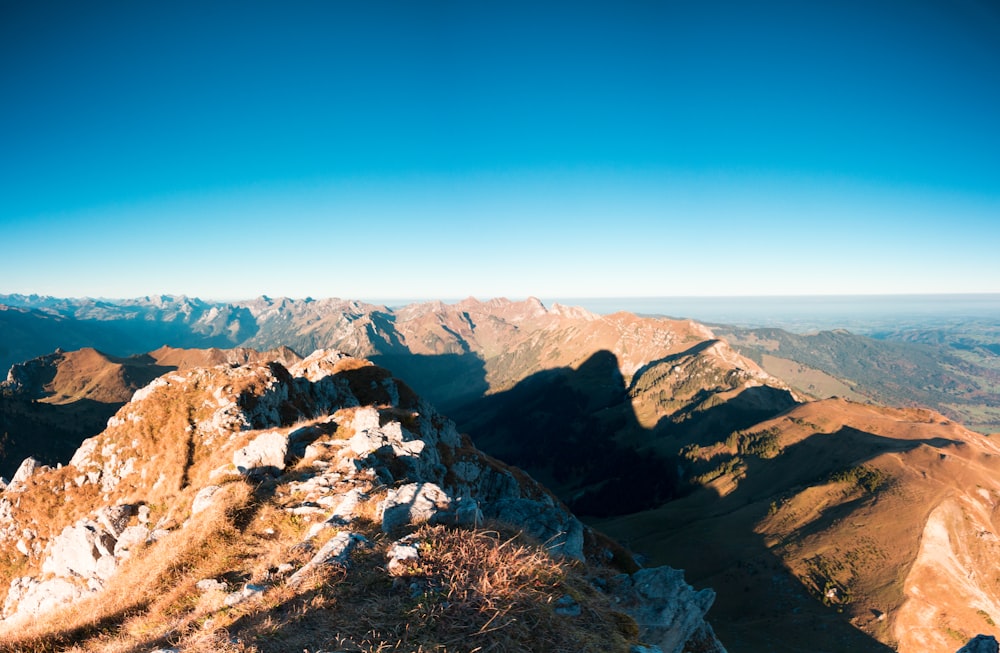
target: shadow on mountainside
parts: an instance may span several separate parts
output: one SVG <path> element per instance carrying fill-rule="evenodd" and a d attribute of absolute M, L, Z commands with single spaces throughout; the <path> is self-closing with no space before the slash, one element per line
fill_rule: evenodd
<path fill-rule="evenodd" d="M 665 418 L 652 429 L 643 428 L 636 416 L 615 354 L 599 350 L 577 368 L 559 368 L 535 373 L 509 390 L 470 401 L 449 412 L 461 430 L 469 433 L 478 446 L 491 455 L 523 468 L 550 487 L 578 514 L 601 517 L 639 512 L 677 498 L 687 491 L 689 485 L 681 479 L 679 452 L 684 445 L 697 440 L 721 441 L 732 432 L 773 416 L 795 404 L 786 392 L 766 387 L 747 388 L 724 401 L 707 401 L 708 397 L 698 397 L 699 408 L 672 421 Z"/>
<path fill-rule="evenodd" d="M 479 448 L 500 459 L 523 468 L 558 494 L 575 512 L 600 515 L 620 514 L 653 507 L 676 496 L 679 488 L 676 459 L 653 450 L 648 437 L 632 412 L 617 359 L 611 352 L 602 351 L 593 355 L 576 369 L 560 368 L 538 372 L 525 379 L 509 390 L 477 399 L 456 408 L 450 414 L 462 431 L 469 433 Z"/>
<path fill-rule="evenodd" d="M 681 361 L 692 356 L 702 353 L 717 343 L 722 342 L 718 339 L 709 339 L 697 343 L 689 349 L 672 354 L 645 364 L 636 371 L 628 388 L 628 392 L 632 392 L 638 387 L 640 379 L 655 369 L 665 365 L 669 366 L 676 362 Z"/>
<path fill-rule="evenodd" d="M 86 439 L 103 431 L 109 419 L 124 403 L 104 403 L 89 399 L 81 399 L 67 404 L 48 404 L 26 399 L 6 397 L 0 397 L 0 476 L 9 480 L 25 458 L 32 457 L 47 465 L 54 466 L 59 463 L 67 463 L 81 443 Z"/>
<path fill-rule="evenodd" d="M 797 546 L 854 513 L 886 499 L 882 492 L 892 487 L 874 488 L 848 500 L 819 509 L 817 516 L 804 526 L 796 527 L 780 542 L 767 543 L 757 529 L 779 504 L 806 488 L 829 482 L 836 473 L 859 468 L 882 453 L 910 451 L 924 446 L 939 449 L 963 443 L 945 438 L 899 440 L 845 427 L 833 433 L 818 432 L 785 448 L 772 459 L 749 455 L 740 457 L 744 468 L 735 489 L 724 495 L 705 487 L 657 509 L 596 525 L 658 563 L 684 568 L 687 580 L 697 587 L 712 587 L 718 594 L 710 619 L 724 644 L 736 651 L 787 652 L 808 650 L 815 652 L 866 651 L 882 653 L 894 650 L 870 637 L 850 623 L 865 623 L 858 615 L 879 615 L 890 605 L 867 606 L 835 601 L 823 606 L 824 592 L 835 586 L 840 596 L 851 597 L 850 588 L 827 574 L 821 563 L 806 578 L 809 587 L 794 576 L 772 547 Z M 835 565 L 865 565 L 864 572 L 891 574 L 892 569 L 874 570 L 872 561 L 858 562 L 837 547 L 856 545 L 852 542 L 826 542 L 824 546 Z M 916 541 L 898 544 L 916 547 Z"/>
<path fill-rule="evenodd" d="M 25 458 L 32 457 L 50 466 L 68 462 L 82 441 L 103 431 L 108 421 L 131 397 L 135 389 L 145 386 L 154 379 L 178 368 L 159 364 L 148 355 L 119 358 L 109 357 L 108 365 L 120 364 L 118 377 L 99 374 L 101 370 L 96 371 L 97 376 L 82 375 L 74 382 L 56 392 L 52 388 L 59 372 L 56 364 L 48 364 L 58 354 L 42 357 L 50 360 L 33 359 L 15 367 L 23 372 L 17 376 L 24 385 L 15 389 L 5 387 L 0 394 L 0 476 L 9 479 Z"/>
<path fill-rule="evenodd" d="M 690 444 L 706 445 L 715 443 L 734 431 L 748 429 L 799 404 L 788 391 L 768 386 L 756 386 L 746 388 L 720 402 L 709 390 L 700 390 L 692 400 L 690 406 L 678 411 L 677 415 L 661 418 L 653 430 L 658 437 L 671 439 L 679 446 Z"/>
<path fill-rule="evenodd" d="M 421 396 L 446 415 L 461 406 L 477 400 L 484 396 L 489 388 L 486 378 L 486 370 L 483 360 L 473 353 L 460 354 L 420 355 L 405 353 L 395 353 L 374 355 L 366 357 L 376 365 L 391 371 L 396 378 L 403 379 Z"/>

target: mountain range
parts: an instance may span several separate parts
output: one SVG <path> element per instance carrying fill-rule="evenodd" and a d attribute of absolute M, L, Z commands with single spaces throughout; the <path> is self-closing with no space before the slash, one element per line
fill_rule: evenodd
<path fill-rule="evenodd" d="M 719 595 L 709 617 L 725 646 L 741 651 L 953 651 L 978 633 L 993 633 L 1000 610 L 1000 584 L 988 569 L 996 550 L 995 506 L 1000 499 L 999 452 L 990 439 L 955 422 L 964 410 L 995 407 L 988 342 L 937 354 L 930 343 L 885 341 L 836 331 L 802 336 L 775 331 L 743 330 L 622 313 L 604 316 L 535 300 L 413 304 L 399 309 L 340 300 L 263 299 L 223 305 L 173 296 L 116 302 L 5 296 L 0 320 L 23 328 L 3 331 L 7 355 L 48 346 L 43 356 L 14 366 L 3 387 L 7 471 L 29 453 L 65 464 L 82 438 L 96 435 L 110 416 L 152 379 L 211 366 L 302 365 L 300 353 L 328 347 L 371 359 L 449 415 L 476 446 L 542 481 L 564 505 L 654 563 L 683 567 L 694 586 L 712 587 Z M 44 429 L 85 408 L 105 411 L 48 441 Z M 51 352 L 85 345 L 96 349 Z"/>

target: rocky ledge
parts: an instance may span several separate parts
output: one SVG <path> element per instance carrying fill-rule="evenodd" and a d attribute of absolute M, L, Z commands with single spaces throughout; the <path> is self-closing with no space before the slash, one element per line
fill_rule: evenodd
<path fill-rule="evenodd" d="M 173 583 L 192 587 L 178 616 L 144 641 L 191 642 L 194 622 L 231 642 L 244 623 L 230 616 L 233 610 L 271 611 L 276 595 L 284 606 L 302 593 L 317 592 L 317 581 L 338 570 L 338 583 L 377 583 L 381 573 L 394 590 L 418 601 L 432 588 L 444 592 L 432 573 L 437 554 L 432 543 L 444 533 L 517 533 L 551 561 L 547 565 L 586 580 L 586 586 L 571 584 L 565 575 L 536 600 L 551 603 L 544 609 L 571 627 L 603 615 L 617 615 L 616 637 L 599 650 L 724 651 L 704 617 L 715 596 L 710 590 L 693 590 L 673 568 L 638 569 L 626 552 L 581 523 L 550 492 L 522 472 L 482 453 L 446 419 L 385 370 L 334 351 L 319 351 L 287 368 L 279 363 L 227 365 L 168 374 L 144 388 L 110 420 L 105 432 L 84 442 L 68 465 L 52 469 L 26 462 L 0 498 L 0 546 L 6 559 L 1 630 L 11 636 L 30 622 L 42 629 L 82 604 L 99 615 L 107 604 L 132 621 L 158 599 L 129 600 L 109 595 L 142 583 L 128 574 L 172 573 Z M 194 533 L 208 533 L 215 527 L 242 553 L 211 568 L 211 576 L 192 578 L 208 569 L 197 561 L 156 564 L 190 546 Z M 128 631 L 126 617 L 118 616 L 117 628 Z M 446 612 L 455 600 L 433 604 Z M 373 551 L 382 562 L 371 566 Z"/>

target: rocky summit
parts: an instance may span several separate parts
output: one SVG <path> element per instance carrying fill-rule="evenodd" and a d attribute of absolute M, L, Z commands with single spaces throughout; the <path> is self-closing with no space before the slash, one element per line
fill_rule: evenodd
<path fill-rule="evenodd" d="M 679 571 L 666 567 L 641 569 L 622 547 L 582 524 L 553 494 L 522 472 L 482 453 L 445 417 L 380 366 L 330 350 L 320 350 L 300 361 L 252 360 L 172 371 L 143 387 L 110 419 L 104 432 L 83 442 L 68 464 L 51 467 L 26 459 L 0 497 L 0 555 L 4 556 L 0 650 L 13 651 L 616 651 L 724 651 L 704 617 L 714 598 L 712 590 L 694 590 Z"/>

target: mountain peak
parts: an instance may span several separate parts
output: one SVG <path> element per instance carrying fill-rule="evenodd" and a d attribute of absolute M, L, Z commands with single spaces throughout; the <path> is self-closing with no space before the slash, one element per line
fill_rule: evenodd
<path fill-rule="evenodd" d="M 95 617 L 107 626 L 129 615 L 123 635 L 142 624 L 144 642 L 172 640 L 185 648 L 216 632 L 249 639 L 264 634 L 257 616 L 274 605 L 294 606 L 299 619 L 324 626 L 297 633 L 279 626 L 283 648 L 316 650 L 372 637 L 370 627 L 343 609 L 324 610 L 320 595 L 349 606 L 361 592 L 367 605 L 384 605 L 381 628 L 413 622 L 413 633 L 399 635 L 416 648 L 442 636 L 442 627 L 463 638 L 470 623 L 482 635 L 501 613 L 468 612 L 459 597 L 464 560 L 478 560 L 476 573 L 498 579 L 531 562 L 517 584 L 531 590 L 519 598 L 491 594 L 503 585 L 474 600 L 523 613 L 534 626 L 501 645 L 531 649 L 538 633 L 581 645 L 588 637 L 624 649 L 643 640 L 673 650 L 695 640 L 708 651 L 723 651 L 703 618 L 714 596 L 709 590 L 694 591 L 674 569 L 650 569 L 631 576 L 608 568 L 606 561 L 621 553 L 580 523 L 551 493 L 522 472 L 480 453 L 449 421 L 384 369 L 334 350 L 317 351 L 288 367 L 274 360 L 193 368 L 167 373 L 139 391 L 109 422 L 106 431 L 84 442 L 67 465 L 54 469 L 32 464 L 19 473 L 18 494 L 0 497 L 0 551 L 21 561 L 3 580 L 8 586 L 0 628 L 26 648 L 52 630 Z M 433 605 L 435 630 L 422 633 L 421 619 L 400 600 Z M 60 607 L 85 605 L 88 609 L 60 614 Z M 449 607 L 436 600 L 439 592 L 450 592 Z"/>

